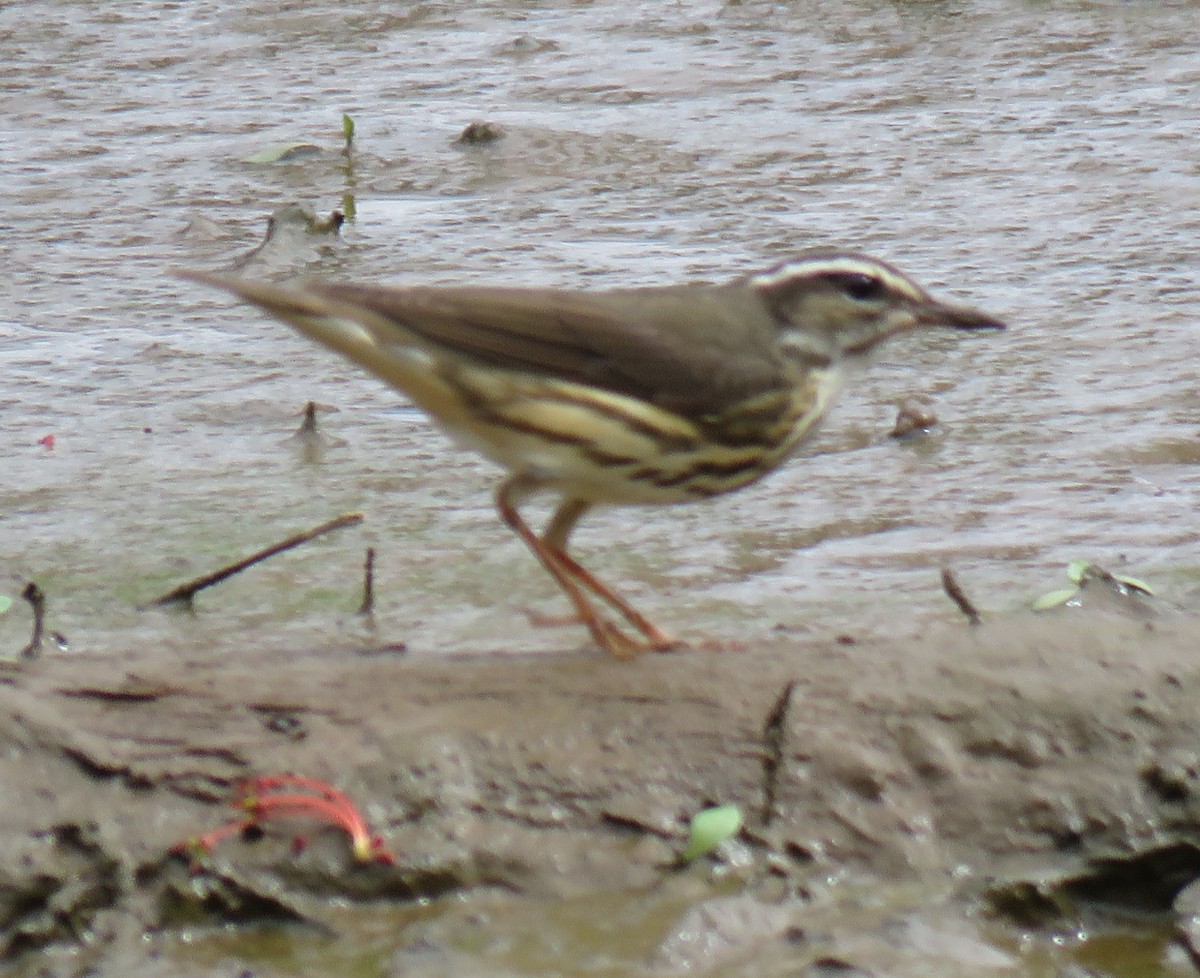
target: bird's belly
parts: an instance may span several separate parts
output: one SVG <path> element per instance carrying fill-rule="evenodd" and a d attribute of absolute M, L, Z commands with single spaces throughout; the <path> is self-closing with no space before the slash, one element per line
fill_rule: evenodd
<path fill-rule="evenodd" d="M 756 422 L 750 436 L 713 438 L 720 425 L 693 421 L 635 398 L 568 383 L 509 377 L 500 391 L 497 373 L 455 378 L 469 392 L 468 400 L 476 406 L 465 425 L 461 414 L 448 428 L 457 439 L 515 473 L 527 474 L 572 497 L 600 504 L 671 504 L 727 493 L 756 481 L 791 455 L 825 413 L 840 388 L 840 371 L 814 372 L 806 385 L 778 395 L 777 410 L 770 412 L 767 423 Z"/>
<path fill-rule="evenodd" d="M 606 504 L 673 503 L 698 498 L 686 489 L 689 459 L 698 452 L 701 444 L 699 429 L 664 411 L 658 428 L 631 426 L 629 416 L 597 412 L 590 406 L 568 401 L 532 398 L 511 400 L 451 432 L 459 441 L 513 472 L 528 475 L 573 498 Z M 631 402 L 642 416 L 646 406 L 639 402 Z"/>

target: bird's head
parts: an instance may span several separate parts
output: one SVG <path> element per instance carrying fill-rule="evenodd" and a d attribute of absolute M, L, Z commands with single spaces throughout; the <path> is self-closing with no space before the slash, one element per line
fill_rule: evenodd
<path fill-rule="evenodd" d="M 967 330 L 1004 328 L 1004 324 L 994 317 L 971 307 L 935 299 L 920 285 L 888 263 L 855 252 L 812 251 L 747 279 L 747 284 L 759 293 L 780 326 L 780 346 L 790 355 L 815 365 L 865 357 L 888 337 L 928 326 L 941 326 Z"/>

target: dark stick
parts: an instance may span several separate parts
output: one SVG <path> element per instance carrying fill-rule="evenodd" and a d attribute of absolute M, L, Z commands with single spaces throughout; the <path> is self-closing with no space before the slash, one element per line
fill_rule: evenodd
<path fill-rule="evenodd" d="M 302 416 L 302 423 L 298 430 L 299 434 L 315 434 L 317 431 L 317 406 L 315 402 L 310 400 L 306 404 Z"/>
<path fill-rule="evenodd" d="M 788 717 L 796 684 L 796 680 L 790 680 L 784 686 L 775 701 L 763 727 L 764 752 L 763 759 L 763 804 L 761 817 L 764 826 L 770 825 L 776 813 L 776 798 L 780 769 L 783 759 Z"/>
<path fill-rule="evenodd" d="M 148 603 L 141 606 L 139 610 L 176 603 L 190 603 L 197 592 L 215 584 L 255 564 L 334 530 L 361 523 L 363 519 L 362 513 L 351 513 L 340 516 L 317 527 L 297 534 L 241 560 L 202 577 L 176 587 Z"/>
<path fill-rule="evenodd" d="M 967 618 L 971 626 L 980 626 L 982 619 L 980 613 L 974 604 L 965 594 L 951 569 L 947 567 L 941 569 L 941 581 L 943 589 L 947 595 Z"/>
<path fill-rule="evenodd" d="M 45 613 L 45 594 L 35 582 L 29 581 L 20 595 L 31 604 L 34 618 L 32 635 L 30 641 L 21 651 L 20 657 L 26 659 L 34 659 L 39 657 L 42 649 Z"/>
<path fill-rule="evenodd" d="M 374 574 L 375 552 L 374 547 L 368 547 L 366 553 L 364 571 L 363 600 L 357 614 L 364 616 L 372 616 L 374 603 Z"/>

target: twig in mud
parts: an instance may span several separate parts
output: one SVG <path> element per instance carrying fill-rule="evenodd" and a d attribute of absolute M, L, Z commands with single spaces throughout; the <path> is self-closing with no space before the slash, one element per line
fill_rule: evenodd
<path fill-rule="evenodd" d="M 952 570 L 945 566 L 941 571 L 941 581 L 943 589 L 947 595 L 968 620 L 971 626 L 979 626 L 982 622 L 981 614 L 962 589 Z"/>
<path fill-rule="evenodd" d="M 21 650 L 20 657 L 24 659 L 34 659 L 39 657 L 42 651 L 45 615 L 45 594 L 35 582 L 29 581 L 22 592 L 22 598 L 29 602 L 33 611 L 33 628 L 30 642 Z"/>
<path fill-rule="evenodd" d="M 148 603 L 141 606 L 139 610 L 179 603 L 190 605 L 196 593 L 250 567 L 255 564 L 333 531 L 347 526 L 356 525 L 363 521 L 362 513 L 349 513 L 338 517 L 312 529 L 302 532 L 214 572 L 176 587 Z"/>
<path fill-rule="evenodd" d="M 374 575 L 375 551 L 374 547 L 367 547 L 364 568 L 363 599 L 357 613 L 361 616 L 369 617 L 373 615 L 374 599 Z"/>
<path fill-rule="evenodd" d="M 787 721 L 796 684 L 795 679 L 787 682 L 776 699 L 764 723 L 762 735 L 765 749 L 763 757 L 763 804 L 761 816 L 763 825 L 770 825 L 775 815 L 779 771 L 783 758 Z"/>
<path fill-rule="evenodd" d="M 314 435 L 318 432 L 317 423 L 317 406 L 315 401 L 310 400 L 306 404 L 302 414 L 302 421 L 297 433 L 301 435 Z"/>

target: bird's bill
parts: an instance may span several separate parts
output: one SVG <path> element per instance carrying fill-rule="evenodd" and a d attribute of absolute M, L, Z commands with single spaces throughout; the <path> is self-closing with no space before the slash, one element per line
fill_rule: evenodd
<path fill-rule="evenodd" d="M 932 300 L 917 310 L 917 322 L 923 325 L 933 325 L 966 330 L 1002 330 L 1006 328 L 1005 324 L 989 314 L 969 306 Z"/>

